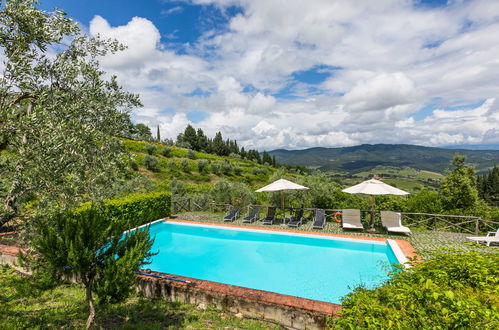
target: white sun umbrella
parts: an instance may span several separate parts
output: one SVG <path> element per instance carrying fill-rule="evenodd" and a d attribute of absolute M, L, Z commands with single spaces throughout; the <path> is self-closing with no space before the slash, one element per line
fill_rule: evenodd
<path fill-rule="evenodd" d="M 409 193 L 400 189 L 394 187 L 383 182 L 379 180 L 374 179 L 370 179 L 348 188 L 342 190 L 342 192 L 353 194 L 362 194 L 373 195 L 373 208 L 372 212 L 374 212 L 375 204 L 375 195 L 408 195 Z M 374 213 L 371 213 L 371 220 L 374 221 Z"/>
<path fill-rule="evenodd" d="M 258 192 L 272 192 L 292 190 L 308 190 L 309 188 L 292 182 L 284 179 L 280 179 L 272 183 L 257 190 L 255 191 Z M 282 207 L 284 210 L 284 196 L 281 192 L 281 198 Z"/>
<path fill-rule="evenodd" d="M 408 195 L 409 193 L 394 187 L 375 179 L 370 179 L 348 188 L 341 190 L 344 192 L 354 194 L 358 193 L 372 195 Z"/>

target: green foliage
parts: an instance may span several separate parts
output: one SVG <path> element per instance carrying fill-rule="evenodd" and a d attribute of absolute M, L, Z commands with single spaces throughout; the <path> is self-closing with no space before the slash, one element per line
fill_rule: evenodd
<path fill-rule="evenodd" d="M 156 172 L 158 171 L 158 160 L 156 157 L 148 155 L 147 154 L 144 158 L 144 163 L 147 169 L 151 171 Z"/>
<path fill-rule="evenodd" d="M 416 194 L 410 194 L 405 204 L 404 211 L 410 212 L 425 213 L 442 214 L 443 212 L 442 202 L 438 193 L 438 192 L 426 189 L 424 189 Z"/>
<path fill-rule="evenodd" d="M 359 288 L 344 298 L 341 316 L 337 319 L 332 320 L 331 327 L 339 329 L 352 329 L 356 328 L 371 329 L 383 328 L 388 329 L 491 329 L 499 327 L 499 297 L 497 291 L 499 283 L 499 270 L 496 266 L 499 262 L 499 254 L 495 253 L 460 252 L 441 252 L 434 255 L 432 259 L 421 263 L 413 263 L 413 268 L 405 271 L 396 271 L 390 275 L 388 282 L 381 287 L 373 290 Z"/>
<path fill-rule="evenodd" d="M 196 153 L 192 150 L 188 150 L 187 157 L 190 159 L 195 160 L 196 158 Z"/>
<path fill-rule="evenodd" d="M 181 161 L 181 165 L 184 172 L 189 172 L 190 170 L 190 165 L 188 160 L 184 159 Z"/>
<path fill-rule="evenodd" d="M 104 205 L 107 214 L 109 214 L 113 217 L 121 219 L 129 223 L 130 227 L 128 229 L 141 225 L 148 222 L 169 216 L 171 213 L 171 193 L 162 191 L 164 192 L 152 192 L 132 194 L 119 198 L 115 198 L 107 201 Z M 86 212 L 91 206 L 91 204 L 87 203 L 77 209 L 76 213 Z"/>
<path fill-rule="evenodd" d="M 145 147 L 145 152 L 146 150 L 147 154 L 152 155 L 154 154 L 156 150 L 156 146 L 151 144 L 147 144 Z"/>
<path fill-rule="evenodd" d="M 478 192 L 475 177 L 475 172 L 474 168 L 465 166 L 466 157 L 462 155 L 456 154 L 452 162 L 454 169 L 447 172 L 447 175 L 440 185 L 440 193 L 444 209 L 449 211 L 454 210 L 470 210 L 475 209 L 478 198 Z"/>
<path fill-rule="evenodd" d="M 211 169 L 213 173 L 213 174 L 218 175 L 220 174 L 220 165 L 217 161 L 215 164 L 215 162 L 211 164 Z"/>
<path fill-rule="evenodd" d="M 225 161 L 220 164 L 221 169 L 224 175 L 230 175 L 232 171 L 232 166 L 229 162 Z"/>
<path fill-rule="evenodd" d="M 237 166 L 232 170 L 234 170 L 234 174 L 238 176 L 240 176 L 242 174 L 243 170 L 241 167 Z"/>
<path fill-rule="evenodd" d="M 495 165 L 489 172 L 483 175 L 477 177 L 479 194 L 480 198 L 484 200 L 490 205 L 499 206 L 499 166 Z"/>
<path fill-rule="evenodd" d="M 133 128 L 132 137 L 139 140 L 151 142 L 153 139 L 152 134 L 150 128 L 146 125 L 142 123 L 137 123 Z"/>
<path fill-rule="evenodd" d="M 169 147 L 164 147 L 162 151 L 162 155 L 165 157 L 169 158 L 171 155 L 171 148 Z"/>
<path fill-rule="evenodd" d="M 201 174 L 202 173 L 207 169 L 208 161 L 203 159 L 201 159 L 197 161 L 198 170 Z"/>
<path fill-rule="evenodd" d="M 45 262 L 50 265 L 54 273 L 74 275 L 85 286 L 90 313 L 87 323 L 87 329 L 93 321 L 95 314 L 92 292 L 96 293 L 102 302 L 112 302 L 121 301 L 129 295 L 132 289 L 131 285 L 134 280 L 134 273 L 143 265 L 148 264 L 148 258 L 152 255 L 149 251 L 152 246 L 148 228 L 129 232 L 122 237 L 122 233 L 133 223 L 126 217 L 118 217 L 108 208 L 93 204 L 76 212 L 61 211 L 47 216 L 41 216 L 35 219 L 35 226 L 36 234 L 32 242 L 35 249 L 41 256 L 40 262 Z"/>
<path fill-rule="evenodd" d="M 30 204 L 42 212 L 66 205 L 77 205 L 85 200 L 108 197 L 114 186 L 121 184 L 126 178 L 126 157 L 121 141 L 112 136 L 122 136 L 129 127 L 129 110 L 140 105 L 138 96 L 124 92 L 117 82 L 116 77 L 106 78 L 106 74 L 99 68 L 98 57 L 124 48 L 115 41 L 106 41 L 81 34 L 77 23 L 66 17 L 62 11 L 48 12 L 38 9 L 37 1 L 23 0 L 11 0 L 2 3 L 0 14 L 0 47 L 2 51 L 2 78 L 0 82 L 0 140 L 12 155 L 2 168 L 2 181 L 0 185 L 0 225 L 21 214 L 23 203 L 35 197 L 37 202 Z"/>
<path fill-rule="evenodd" d="M 246 206 L 255 202 L 256 199 L 253 190 L 249 189 L 244 183 L 238 182 L 230 182 L 224 179 L 217 181 L 213 187 L 212 194 L 214 199 L 217 204 L 228 204 L 242 206 Z"/>

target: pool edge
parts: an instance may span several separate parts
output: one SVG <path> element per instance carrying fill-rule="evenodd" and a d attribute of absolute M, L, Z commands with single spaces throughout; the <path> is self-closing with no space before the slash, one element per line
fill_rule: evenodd
<path fill-rule="evenodd" d="M 311 236 L 321 236 L 351 239 L 372 241 L 385 242 L 391 247 L 387 240 L 395 242 L 401 253 L 401 259 L 397 258 L 402 265 L 409 259 L 415 257 L 420 258 L 411 243 L 406 240 L 400 239 L 392 239 L 377 237 L 363 236 L 359 236 L 344 234 L 337 234 L 322 232 L 316 232 L 284 228 L 274 228 L 255 226 L 248 226 L 225 223 L 217 223 L 200 221 L 165 218 L 151 222 L 151 224 L 161 220 L 168 222 L 174 222 L 188 224 L 194 224 L 214 226 L 221 227 L 234 228 L 259 230 L 263 231 L 288 233 L 303 234 Z M 392 247 L 392 250 L 396 256 L 395 252 Z"/>

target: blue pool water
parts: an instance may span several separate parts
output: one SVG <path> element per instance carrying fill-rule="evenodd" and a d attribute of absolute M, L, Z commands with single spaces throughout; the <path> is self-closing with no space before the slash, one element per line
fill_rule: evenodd
<path fill-rule="evenodd" d="M 263 290 L 327 302 L 340 303 L 340 298 L 359 285 L 371 288 L 380 285 L 387 277 L 387 272 L 397 260 L 390 247 L 385 242 L 334 239 L 246 230 L 225 229 L 220 227 L 178 224 L 160 221 L 151 225 L 150 233 L 155 239 L 152 251 L 159 252 L 147 267 L 155 271 Z"/>

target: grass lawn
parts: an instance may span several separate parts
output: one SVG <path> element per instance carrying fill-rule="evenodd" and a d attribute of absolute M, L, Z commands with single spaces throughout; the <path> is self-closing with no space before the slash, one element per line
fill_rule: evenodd
<path fill-rule="evenodd" d="M 0 266 L 0 329 L 28 329 L 65 328 L 84 328 L 87 316 L 88 310 L 85 300 L 84 290 L 76 284 L 62 284 L 52 288 L 43 285 L 40 279 L 21 276 L 8 267 Z M 169 303 L 165 301 L 145 299 L 138 296 L 133 296 L 123 303 L 114 305 L 102 306 L 97 305 L 97 316 L 93 328 L 118 329 L 211 329 L 280 329 L 273 324 L 242 318 L 238 318 L 232 314 L 213 309 L 199 310 L 190 305 L 181 303 Z"/>

